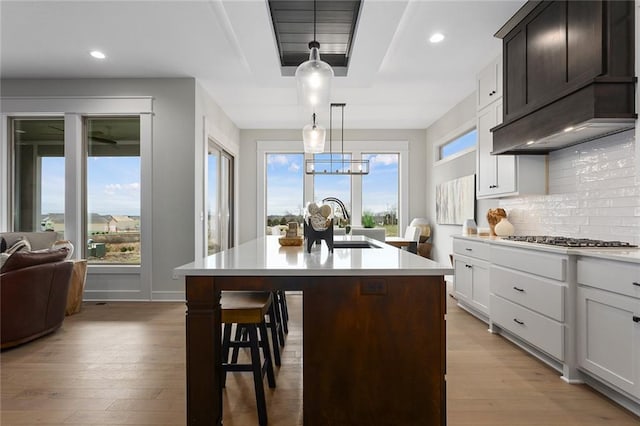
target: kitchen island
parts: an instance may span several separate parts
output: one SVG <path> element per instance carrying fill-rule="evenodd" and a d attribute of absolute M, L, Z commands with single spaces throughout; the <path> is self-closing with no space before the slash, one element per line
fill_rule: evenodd
<path fill-rule="evenodd" d="M 335 248 L 331 254 L 324 243 L 307 253 L 303 247 L 279 247 L 278 236 L 265 236 L 231 249 L 176 268 L 173 275 L 185 278 L 187 307 L 186 318 L 187 425 L 222 425 L 220 292 L 228 290 L 303 291 L 303 405 L 305 425 L 446 425 L 446 389 L 445 290 L 444 275 L 452 274 L 452 269 L 383 243 L 363 237 L 336 237 L 336 241 L 350 239 L 369 242 L 373 248 Z"/>

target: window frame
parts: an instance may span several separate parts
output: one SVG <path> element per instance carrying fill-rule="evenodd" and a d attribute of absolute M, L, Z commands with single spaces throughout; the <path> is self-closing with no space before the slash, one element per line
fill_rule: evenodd
<path fill-rule="evenodd" d="M 83 215 L 81 219 L 84 241 L 90 240 L 89 229 L 89 222 L 92 214 L 88 211 L 89 192 L 88 185 L 88 165 L 90 161 L 88 135 L 88 124 L 90 119 L 137 118 L 140 126 L 140 152 L 139 156 L 140 160 L 140 207 L 141 211 L 140 216 L 140 236 L 141 240 L 140 251 L 140 263 L 136 264 L 92 262 L 89 258 L 89 252 L 88 245 L 85 243 L 78 247 L 73 251 L 78 251 L 87 262 L 88 268 L 95 269 L 96 266 L 112 268 L 115 267 L 126 267 L 128 272 L 133 267 L 140 267 L 142 263 L 143 236 L 142 234 L 143 220 L 147 220 L 142 215 L 142 200 L 144 192 L 143 179 L 143 161 L 142 157 L 143 153 L 142 142 L 142 120 L 140 114 L 81 114 L 82 125 L 82 168 L 81 172 L 82 178 L 82 191 L 81 195 L 83 206 Z"/>
<path fill-rule="evenodd" d="M 124 290 L 128 293 L 137 292 L 138 299 L 151 300 L 152 245 L 152 132 L 153 98 L 149 96 L 129 97 L 111 97 L 107 96 L 87 97 L 60 97 L 0 97 L 0 108 L 3 112 L 0 116 L 0 178 L 0 229 L 12 230 L 12 217 L 13 207 L 11 201 L 13 190 L 11 141 L 9 133 L 9 118 L 34 117 L 64 117 L 65 187 L 65 238 L 71 241 L 76 248 L 73 257 L 78 260 L 85 252 L 79 248 L 85 246 L 84 217 L 84 182 L 85 170 L 83 164 L 85 160 L 83 122 L 85 117 L 122 117 L 140 116 L 140 126 L 141 186 L 145 188 L 141 193 L 141 265 L 116 265 L 94 264 L 88 265 L 88 274 L 123 275 L 135 275 L 140 282 L 138 290 Z M 105 288 L 103 291 L 120 293 L 118 289 Z"/>
<path fill-rule="evenodd" d="M 386 140 L 370 141 L 362 140 L 360 141 L 344 141 L 344 153 L 352 155 L 352 159 L 361 159 L 363 154 L 379 154 L 394 153 L 399 155 L 399 194 L 398 217 L 398 229 L 403 229 L 409 224 L 409 144 L 407 140 Z M 257 187 L 257 202 L 256 227 L 257 237 L 261 236 L 260 231 L 266 221 L 266 154 L 283 153 L 303 153 L 303 147 L 302 141 L 275 141 L 257 140 Z M 362 205 L 362 176 L 352 175 L 351 194 L 352 210 L 350 214 L 352 218 L 352 225 L 361 227 Z M 313 201 L 313 179 L 314 175 L 304 174 L 304 195 L 303 204 Z M 304 154 L 305 160 L 313 158 L 313 154 Z"/>
<path fill-rule="evenodd" d="M 476 139 L 476 143 L 473 147 L 469 147 L 441 159 L 442 148 L 446 145 L 453 142 L 459 138 L 477 129 L 476 120 L 474 119 L 466 122 L 454 130 L 442 137 L 433 147 L 433 152 L 434 164 L 435 166 L 447 163 L 469 153 L 477 151 L 477 137 Z"/>

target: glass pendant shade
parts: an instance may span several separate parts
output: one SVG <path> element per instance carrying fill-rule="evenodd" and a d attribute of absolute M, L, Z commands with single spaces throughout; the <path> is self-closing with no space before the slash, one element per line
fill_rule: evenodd
<path fill-rule="evenodd" d="M 324 148 L 326 135 L 326 129 L 319 125 L 315 124 L 315 113 L 313 116 L 313 124 L 307 124 L 303 129 L 303 144 L 305 153 L 320 153 L 324 152 Z"/>
<path fill-rule="evenodd" d="M 334 73 L 330 65 L 320 59 L 319 47 L 319 43 L 315 42 L 310 42 L 309 46 L 311 50 L 309 60 L 304 62 L 298 66 L 295 73 L 296 83 L 297 81 L 298 103 L 310 111 L 314 112 L 325 106 L 329 105 L 330 99 L 331 83 Z"/>

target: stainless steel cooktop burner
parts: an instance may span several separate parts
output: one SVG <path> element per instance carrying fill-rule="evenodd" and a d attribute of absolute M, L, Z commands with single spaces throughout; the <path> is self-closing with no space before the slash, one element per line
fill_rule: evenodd
<path fill-rule="evenodd" d="M 638 247 L 627 242 L 598 240 L 582 238 L 573 238 L 557 236 L 511 236 L 503 238 L 508 240 L 544 244 L 564 247 L 587 248 L 625 248 Z"/>

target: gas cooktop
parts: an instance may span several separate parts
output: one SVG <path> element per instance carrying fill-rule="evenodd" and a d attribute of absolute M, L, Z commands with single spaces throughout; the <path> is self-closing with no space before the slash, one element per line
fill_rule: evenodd
<path fill-rule="evenodd" d="M 556 236 L 509 236 L 502 239 L 513 241 L 525 242 L 551 245 L 563 247 L 586 248 L 625 248 L 638 247 L 627 242 L 598 240 L 582 238 L 575 238 Z"/>

